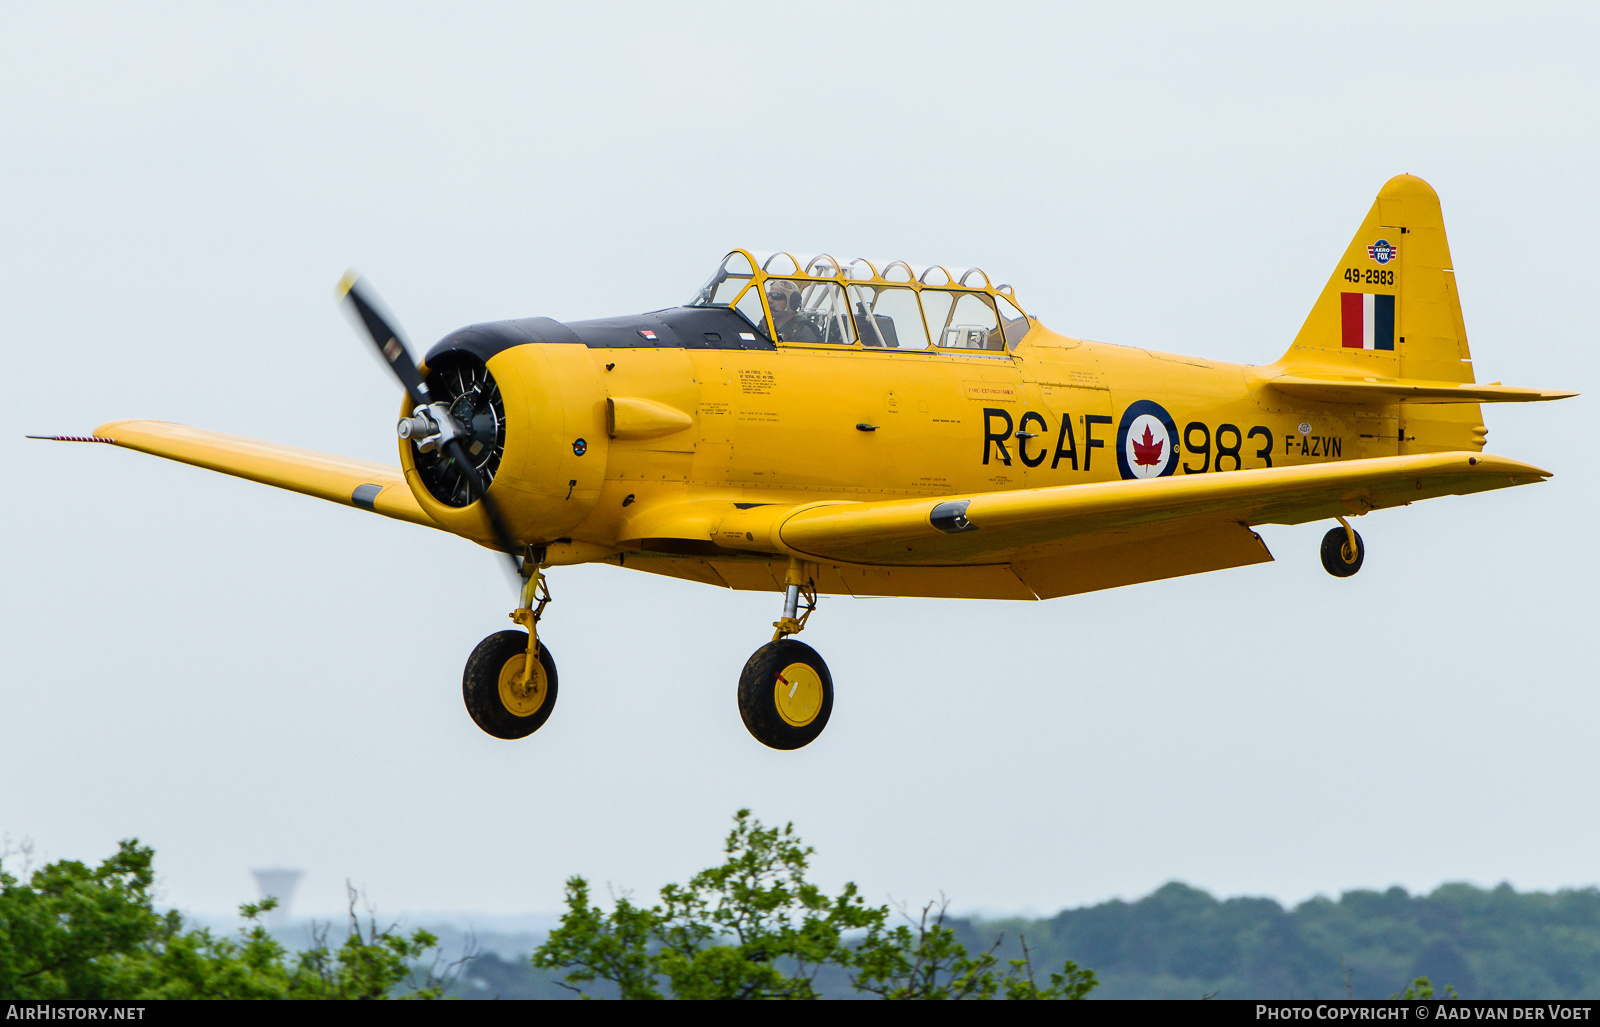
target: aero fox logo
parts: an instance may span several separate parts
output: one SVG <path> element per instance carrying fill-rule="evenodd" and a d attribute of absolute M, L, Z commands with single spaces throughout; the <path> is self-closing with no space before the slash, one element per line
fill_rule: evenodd
<path fill-rule="evenodd" d="M 1130 405 L 1123 414 L 1117 434 L 1117 456 L 1122 479 L 1162 477 L 1174 474 L 1178 461 L 1178 433 L 1171 415 L 1160 405 L 1152 401 L 1139 401 Z"/>
<path fill-rule="evenodd" d="M 1367 247 L 1368 257 L 1380 265 L 1386 265 L 1397 257 L 1397 247 L 1385 240 L 1381 239 Z"/>

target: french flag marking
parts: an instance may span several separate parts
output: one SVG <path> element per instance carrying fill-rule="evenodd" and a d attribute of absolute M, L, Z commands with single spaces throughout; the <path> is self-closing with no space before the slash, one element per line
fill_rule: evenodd
<path fill-rule="evenodd" d="M 1394 350 L 1395 298 L 1393 294 L 1341 293 L 1342 347 L 1372 350 Z"/>

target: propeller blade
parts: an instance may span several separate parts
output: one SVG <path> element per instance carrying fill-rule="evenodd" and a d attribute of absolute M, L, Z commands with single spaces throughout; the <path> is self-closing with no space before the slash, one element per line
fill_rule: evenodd
<path fill-rule="evenodd" d="M 397 329 L 389 324 L 355 272 L 350 270 L 341 280 L 338 291 L 341 299 L 348 300 L 362 322 L 378 352 L 416 405 L 425 405 L 432 401 L 428 389 L 409 350 Z"/>
<path fill-rule="evenodd" d="M 346 273 L 339 285 L 339 298 L 348 300 L 357 313 L 378 351 L 416 406 L 426 406 L 432 402 L 426 383 L 399 332 L 384 316 L 356 273 L 352 271 Z M 480 475 L 458 439 L 450 439 L 442 448 L 462 471 L 472 497 L 481 503 L 496 541 L 510 558 L 513 575 L 521 576 L 521 562 L 516 554 L 521 548 L 490 497 Z"/>
<path fill-rule="evenodd" d="M 464 448 L 458 439 L 453 439 L 444 445 L 444 450 L 462 470 L 471 492 L 481 504 L 489 522 L 496 541 L 510 556 L 513 573 L 521 575 L 521 563 L 516 554 L 521 547 L 516 541 L 489 495 L 476 468 L 468 458 Z"/>

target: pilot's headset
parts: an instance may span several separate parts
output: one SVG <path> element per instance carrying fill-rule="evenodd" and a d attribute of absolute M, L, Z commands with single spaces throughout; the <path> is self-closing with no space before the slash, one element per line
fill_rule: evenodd
<path fill-rule="evenodd" d="M 786 310 L 797 313 L 800 309 L 801 299 L 801 290 L 794 282 L 783 280 L 773 280 L 768 283 L 768 296 L 769 300 L 782 296 L 785 300 Z"/>

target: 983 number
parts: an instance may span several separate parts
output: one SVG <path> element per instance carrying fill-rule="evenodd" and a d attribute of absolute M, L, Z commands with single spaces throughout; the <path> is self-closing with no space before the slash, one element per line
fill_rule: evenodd
<path fill-rule="evenodd" d="M 1182 433 L 1183 443 L 1189 454 L 1200 457 L 1199 466 L 1193 466 L 1185 461 L 1182 468 L 1186 474 L 1242 469 L 1241 447 L 1245 445 L 1245 440 L 1260 438 L 1263 444 L 1254 452 L 1263 467 L 1272 467 L 1273 434 L 1265 426 L 1255 426 L 1246 434 L 1233 424 L 1217 425 L 1214 436 L 1210 428 L 1202 422 L 1195 421 L 1187 424 Z M 1231 466 L 1224 466 L 1224 460 L 1231 461 Z M 1215 454 L 1213 459 L 1213 438 L 1215 442 Z"/>

